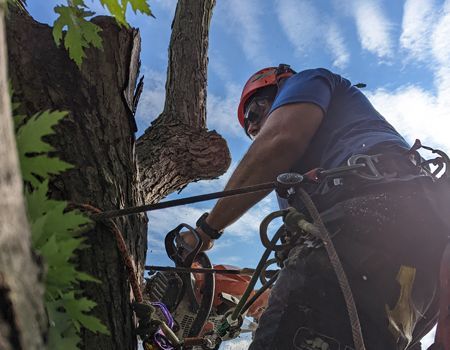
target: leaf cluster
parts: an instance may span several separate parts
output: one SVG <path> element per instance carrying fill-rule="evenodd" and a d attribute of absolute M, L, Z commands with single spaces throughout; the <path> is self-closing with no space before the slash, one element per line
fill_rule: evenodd
<path fill-rule="evenodd" d="M 85 55 L 84 51 L 87 47 L 91 46 L 102 49 L 102 40 L 99 33 L 101 32 L 101 28 L 88 20 L 96 13 L 90 11 L 86 5 L 84 0 L 67 0 L 67 5 L 58 5 L 53 10 L 60 16 L 54 21 L 53 34 L 55 42 L 59 45 L 64 39 L 64 47 L 68 50 L 70 58 L 80 67 L 83 59 Z M 129 4 L 135 13 L 139 12 L 154 17 L 146 0 L 99 0 L 102 6 L 108 9 L 109 13 L 115 18 L 118 24 L 128 27 L 128 23 L 126 19 L 126 13 Z M 67 31 L 63 36 L 63 30 Z"/>
<path fill-rule="evenodd" d="M 108 330 L 99 319 L 89 314 L 96 304 L 92 301 L 82 296 L 80 281 L 100 282 L 91 276 L 77 270 L 74 259 L 77 250 L 86 248 L 85 239 L 82 234 L 91 226 L 92 222 L 78 211 L 67 211 L 67 202 L 48 199 L 48 185 L 50 176 L 69 169 L 71 165 L 48 155 L 54 150 L 52 146 L 43 140 L 44 136 L 54 134 L 54 126 L 68 113 L 47 111 L 37 114 L 26 120 L 23 116 L 15 116 L 17 143 L 23 178 L 31 190 L 25 193 L 29 220 L 31 228 L 33 248 L 42 256 L 47 267 L 45 282 L 46 286 L 45 303 L 50 322 L 49 337 L 49 349 L 58 349 L 73 350 L 78 349 L 78 344 L 80 340 L 79 332 L 81 327 L 97 332 L 108 334 Z M 18 106 L 13 103 L 13 108 Z"/>

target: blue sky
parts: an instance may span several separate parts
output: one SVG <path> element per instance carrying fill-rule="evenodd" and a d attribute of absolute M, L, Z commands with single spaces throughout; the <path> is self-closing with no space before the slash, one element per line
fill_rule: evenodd
<path fill-rule="evenodd" d="M 209 129 L 215 129 L 226 138 L 232 150 L 232 170 L 250 145 L 237 121 L 236 111 L 242 86 L 251 74 L 263 67 L 287 63 L 297 70 L 318 67 L 327 68 L 346 77 L 354 83 L 363 82 L 368 85 L 364 90 L 377 109 L 411 142 L 420 137 L 423 143 L 450 151 L 450 139 L 448 135 L 450 101 L 450 1 L 424 0 L 391 1 L 383 0 L 310 0 L 217 0 L 211 23 L 209 52 L 207 125 Z M 128 18 L 131 24 L 140 29 L 142 38 L 142 72 L 145 76 L 145 88 L 138 108 L 137 119 L 140 134 L 148 127 L 151 121 L 159 115 L 163 106 L 170 27 L 176 4 L 173 0 L 149 1 L 156 19 L 130 14 Z M 262 250 L 258 237 L 258 226 L 261 219 L 275 208 L 273 196 L 269 196 L 231 227 L 217 243 L 210 255 L 215 263 L 227 263 L 242 266 L 254 266 Z M 149 247 L 148 264 L 169 264 L 165 256 L 162 243 L 165 233 L 182 221 L 193 225 L 202 212 L 210 210 L 213 202 L 149 213 Z M 230 171 L 221 178 L 189 185 L 179 196 L 185 196 L 221 190 L 229 175 Z M 40 21 L 51 23 L 54 19 L 52 8 L 58 1 L 43 1 L 29 0 L 29 11 Z M 91 7 L 100 14 L 104 11 L 95 1 Z M 174 194 L 168 198 L 180 197 Z"/>

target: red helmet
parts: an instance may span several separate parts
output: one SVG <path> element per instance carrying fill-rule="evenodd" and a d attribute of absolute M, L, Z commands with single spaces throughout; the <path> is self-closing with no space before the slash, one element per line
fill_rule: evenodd
<path fill-rule="evenodd" d="M 269 86 L 273 85 L 277 85 L 280 79 L 285 78 L 292 76 L 295 72 L 291 69 L 289 65 L 281 64 L 277 67 L 270 67 L 262 69 L 252 75 L 245 85 L 243 90 L 241 96 L 240 102 L 238 108 L 238 118 L 240 123 L 243 128 L 245 128 L 244 117 L 244 107 L 246 103 L 252 95 L 256 93 L 260 89 Z"/>

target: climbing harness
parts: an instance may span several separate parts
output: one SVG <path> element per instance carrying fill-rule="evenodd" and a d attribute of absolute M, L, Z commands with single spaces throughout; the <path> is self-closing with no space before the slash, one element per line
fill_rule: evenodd
<path fill-rule="evenodd" d="M 92 218 L 105 224 L 113 231 L 120 251 L 128 271 L 135 299 L 132 306 L 139 321 L 137 332 L 143 341 L 145 349 L 217 349 L 223 340 L 235 338 L 241 333 L 245 316 L 262 295 L 266 294 L 277 278 L 279 270 L 266 270 L 272 263 L 282 267 L 290 249 L 298 244 L 313 245 L 318 243 L 325 248 L 345 299 L 350 321 L 355 350 L 365 349 L 360 323 L 350 286 L 329 234 L 311 197 L 303 187 L 308 185 L 321 186 L 324 191 L 331 186 L 339 186 L 350 177 L 374 183 L 388 181 L 399 176 L 395 171 L 387 172 L 383 167 L 382 155 L 355 155 L 350 158 L 347 165 L 332 169 L 315 169 L 303 175 L 292 173 L 279 175 L 276 181 L 238 189 L 213 193 L 154 204 L 102 212 L 88 205 L 74 206 L 90 212 Z M 181 224 L 168 233 L 165 240 L 166 252 L 175 263 L 176 267 L 146 266 L 153 274 L 147 281 L 144 293 L 140 290 L 132 262 L 121 234 L 112 218 L 217 198 L 276 189 L 279 196 L 290 201 L 296 197 L 302 201 L 309 217 L 292 208 L 271 213 L 262 222 L 260 228 L 261 242 L 266 249 L 255 269 L 235 269 L 214 267 L 205 253 L 200 252 L 202 242 L 195 229 L 186 224 Z M 406 153 L 414 162 L 419 174 L 429 176 L 435 181 L 448 181 L 450 159 L 444 152 L 424 146 L 417 139 L 414 146 Z M 450 299 L 448 291 L 449 278 L 448 267 L 442 267 L 441 272 L 441 287 L 446 289 L 441 291 L 441 314 L 435 343 L 442 345 L 444 350 L 450 350 L 450 340 L 448 336 L 448 326 Z M 220 292 L 222 304 L 214 308 L 217 276 L 222 275 L 241 279 L 246 287 L 238 296 Z M 187 247 L 179 235 L 182 230 L 189 230 L 197 240 L 196 247 Z M 267 234 L 268 226 L 275 218 L 283 218 L 284 223 L 270 240 Z M 439 155 L 434 159 L 423 161 L 417 151 L 420 147 Z M 443 261 L 450 262 L 450 250 L 448 246 Z M 258 279 L 263 286 L 257 291 L 253 291 Z M 275 251 L 275 259 L 268 258 Z M 435 170 L 430 170 L 429 165 L 435 166 Z"/>

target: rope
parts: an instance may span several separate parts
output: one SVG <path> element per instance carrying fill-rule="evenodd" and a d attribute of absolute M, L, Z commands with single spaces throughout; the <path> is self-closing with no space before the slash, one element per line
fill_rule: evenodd
<path fill-rule="evenodd" d="M 136 301 L 140 303 L 143 301 L 143 296 L 139 284 L 133 261 L 127 247 L 126 243 L 120 230 L 117 225 L 113 220 L 109 219 L 98 219 L 95 217 L 103 212 L 101 210 L 91 205 L 87 204 L 70 203 L 68 207 L 76 209 L 81 209 L 91 213 L 91 217 L 95 222 L 100 222 L 106 226 L 114 235 L 119 253 L 125 265 L 127 271 L 130 284 Z"/>
<path fill-rule="evenodd" d="M 329 234 L 322 220 L 318 211 L 311 198 L 305 190 L 301 188 L 298 188 L 298 193 L 300 194 L 301 198 L 315 223 L 319 229 L 319 237 L 323 242 L 331 263 L 336 275 L 345 300 L 350 321 L 354 345 L 357 350 L 365 350 L 365 347 L 360 322 L 356 306 L 350 286 L 346 275 Z"/>
<path fill-rule="evenodd" d="M 107 219 L 124 216 L 155 210 L 195 203 L 215 199 L 237 195 L 274 189 L 277 183 L 271 182 L 266 183 L 229 190 L 216 192 L 179 199 L 162 202 L 158 203 L 126 208 L 122 209 L 99 212 L 93 215 L 92 219 L 97 220 Z"/>

